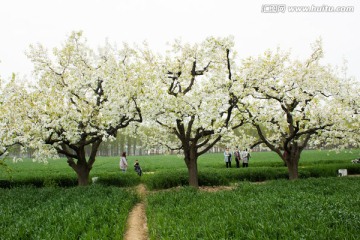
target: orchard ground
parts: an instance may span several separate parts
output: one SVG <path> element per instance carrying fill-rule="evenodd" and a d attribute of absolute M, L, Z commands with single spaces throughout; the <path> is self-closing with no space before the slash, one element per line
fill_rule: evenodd
<path fill-rule="evenodd" d="M 128 156 L 129 168 L 126 174 L 121 174 L 119 167 L 119 157 L 97 157 L 93 167 L 90 173 L 90 178 L 97 177 L 99 184 L 118 186 L 123 187 L 136 186 L 141 182 L 145 184 L 149 189 L 159 189 L 172 187 L 188 184 L 187 168 L 181 155 L 160 155 L 132 156 Z M 226 169 L 224 161 L 223 153 L 211 153 L 200 156 L 198 161 L 199 177 L 200 186 L 229 185 L 234 182 L 245 180 L 250 181 L 258 181 L 285 178 L 288 178 L 287 169 L 276 153 L 270 152 L 252 152 L 252 156 L 249 165 L 247 169 L 242 168 L 236 169 L 234 163 L 232 169 Z M 5 160 L 7 167 L 0 169 L 0 183 L 2 187 L 10 186 L 30 185 L 39 186 L 73 186 L 77 185 L 77 179 L 73 169 L 69 167 L 65 159 L 61 159 L 49 160 L 47 164 L 33 162 L 31 159 L 24 159 L 15 163 L 9 158 Z M 360 174 L 358 165 L 351 163 L 351 160 L 359 157 L 360 153 L 360 149 L 338 152 L 330 151 L 308 150 L 303 152 L 299 165 L 299 170 L 300 178 L 337 176 L 337 169 L 348 169 L 349 174 Z M 144 173 L 141 179 L 137 176 L 132 166 L 137 159 Z"/>
<path fill-rule="evenodd" d="M 2 168 L 0 178 L 3 187 L 11 187 L 1 189 L 1 208 L 0 226 L 3 232 L 1 239 L 37 238 L 50 239 L 56 235 L 61 239 L 77 238 L 82 239 L 96 238 L 101 233 L 102 239 L 123 238 L 128 227 L 126 222 L 132 209 L 140 203 L 146 212 L 148 235 L 150 239 L 199 239 L 260 239 L 285 238 L 290 236 L 296 239 L 310 239 L 315 236 L 319 239 L 326 239 L 332 235 L 332 239 L 356 238 L 360 219 L 359 196 L 352 194 L 360 191 L 360 178 L 337 177 L 336 168 L 348 168 L 350 174 L 360 174 L 360 165 L 352 164 L 351 160 L 359 157 L 360 149 L 349 152 L 336 153 L 327 151 L 305 151 L 300 162 L 303 179 L 292 181 L 285 180 L 286 168 L 274 153 L 266 152 L 253 152 L 248 169 L 225 169 L 222 153 L 204 155 L 199 160 L 199 177 L 205 191 L 195 191 L 191 188 L 178 186 L 186 184 L 187 174 L 185 164 L 181 157 L 170 155 L 154 156 L 129 156 L 129 168 L 127 173 L 121 173 L 118 167 L 119 157 L 98 157 L 91 174 L 92 177 L 98 177 L 98 182 L 88 187 L 73 187 L 76 183 L 76 177 L 64 159 L 50 160 L 47 165 L 35 163 L 27 159 L 17 163 L 6 160 L 7 169 Z M 137 176 L 131 165 L 138 159 L 145 174 L 141 177 Z M 136 190 L 139 184 L 146 185 L 146 194 L 138 194 Z M 250 181 L 263 180 L 269 180 L 260 184 L 251 184 Z M 244 182 L 240 175 L 247 175 Z M 217 190 L 215 185 L 223 185 Z M 161 191 L 165 188 L 172 188 L 165 191 Z M 279 215 L 283 220 L 279 223 Z"/>

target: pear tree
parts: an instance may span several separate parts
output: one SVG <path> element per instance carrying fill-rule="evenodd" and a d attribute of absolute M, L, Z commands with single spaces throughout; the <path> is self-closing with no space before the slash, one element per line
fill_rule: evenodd
<path fill-rule="evenodd" d="M 353 92 L 348 94 L 344 91 L 347 81 L 343 81 L 331 66 L 321 64 L 323 53 L 321 41 L 317 41 L 312 47 L 311 56 L 304 60 L 293 60 L 288 52 L 282 52 L 279 48 L 276 52 L 268 51 L 256 58 L 250 57 L 244 60 L 241 69 L 243 79 L 246 83 L 246 87 L 249 94 L 246 98 L 241 99 L 241 103 L 248 113 L 248 122 L 256 129 L 258 136 L 257 144 L 263 144 L 279 155 L 286 165 L 289 173 L 289 179 L 298 179 L 298 165 L 302 151 L 308 147 L 318 147 L 334 144 L 343 144 L 356 141 L 353 137 L 357 134 L 351 134 L 359 121 L 359 117 L 355 111 L 358 107 L 350 98 L 358 93 Z M 353 109 L 349 103 L 353 103 Z"/>
<path fill-rule="evenodd" d="M 77 173 L 79 185 L 87 185 L 89 181 L 89 174 L 96 159 L 96 155 L 101 142 L 115 139 L 119 130 L 125 128 L 133 123 L 142 122 L 141 104 L 143 104 L 143 86 L 142 81 L 144 77 L 141 73 L 143 64 L 139 52 L 125 44 L 119 51 L 114 45 L 107 43 L 96 52 L 89 47 L 81 32 L 73 32 L 60 48 L 54 48 L 51 55 L 42 44 L 32 45 L 27 53 L 34 65 L 34 72 L 37 77 L 37 82 L 28 95 L 25 108 L 27 119 L 25 120 L 31 124 L 31 134 L 36 140 L 36 145 L 41 155 L 48 153 L 55 152 L 66 157 L 68 165 Z M 86 154 L 86 149 L 89 149 L 89 154 Z"/>
<path fill-rule="evenodd" d="M 149 123 L 148 129 L 154 129 L 151 134 L 147 134 L 147 142 L 162 145 L 174 151 L 178 151 L 183 157 L 188 170 L 190 186 L 198 187 L 198 169 L 197 165 L 198 157 L 205 153 L 220 141 L 222 137 L 233 129 L 242 125 L 241 113 L 237 112 L 239 116 L 235 118 L 235 111 L 237 107 L 238 99 L 242 93 L 240 83 L 235 90 L 235 82 L 240 81 L 237 76 L 237 70 L 234 59 L 237 54 L 233 51 L 234 43 L 232 38 L 215 38 L 211 37 L 202 42 L 193 44 L 187 44 L 177 40 L 173 44 L 171 49 L 165 55 L 152 58 L 151 64 L 156 68 L 154 79 L 150 84 L 153 92 L 149 98 L 150 103 L 145 111 Z"/>

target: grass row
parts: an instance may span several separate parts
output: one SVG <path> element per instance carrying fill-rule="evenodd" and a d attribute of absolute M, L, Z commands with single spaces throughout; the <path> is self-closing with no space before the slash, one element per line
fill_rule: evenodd
<path fill-rule="evenodd" d="M 253 167 L 255 168 L 225 169 L 206 169 L 199 171 L 198 177 L 199 177 L 199 186 L 208 186 L 229 185 L 243 181 L 255 182 L 280 179 L 288 179 L 288 171 L 286 167 L 271 168 L 269 167 Z M 158 172 L 157 174 L 151 175 L 147 175 L 141 180 L 146 184 L 149 189 L 164 189 L 179 186 L 184 186 L 188 185 L 188 175 L 187 170 L 183 169 L 184 170 L 171 170 Z M 360 165 L 350 164 L 330 164 L 328 165 L 310 166 L 299 169 L 299 178 L 306 178 L 331 177 L 335 177 L 338 175 L 337 170 L 341 168 L 346 168 L 349 174 L 360 174 Z"/>
<path fill-rule="evenodd" d="M 159 192 L 149 195 L 147 199 L 147 214 L 150 239 L 358 239 L 360 216 L 360 196 L 353 194 L 360 191 L 360 178 L 325 178 L 290 181 L 280 180 L 267 182 L 263 184 L 252 184 L 248 182 L 243 182 L 234 190 L 230 191 L 208 192 L 196 191 L 190 188 L 182 188 Z"/>
<path fill-rule="evenodd" d="M 296 181 L 279 180 L 256 184 L 245 181 L 238 184 L 234 190 L 227 191 L 209 192 L 198 191 L 187 187 L 174 189 L 166 191 L 157 191 L 150 193 L 147 197 L 147 216 L 150 239 L 337 239 L 357 239 L 359 230 L 360 214 L 360 196 L 356 193 L 360 191 L 360 177 L 343 177 L 341 178 L 318 178 L 300 179 Z M 0 239 L 123 239 L 126 219 L 130 210 L 139 199 L 134 193 L 120 188 L 96 185 L 78 188 L 39 188 L 27 187 L 7 189 L 0 189 L 0 226 L 1 232 Z"/>
<path fill-rule="evenodd" d="M 129 156 L 129 168 L 126 174 L 121 173 L 118 166 L 119 157 L 98 157 L 90 173 L 92 177 L 98 177 L 101 184 L 109 186 L 131 187 L 137 185 L 141 182 L 147 185 L 148 189 L 161 189 L 184 185 L 188 185 L 188 174 L 182 156 L 170 155 L 156 156 Z M 226 169 L 223 160 L 223 153 L 207 154 L 200 157 L 198 161 L 199 177 L 199 184 L 207 186 L 222 185 L 228 185 L 235 182 L 244 181 L 261 181 L 277 179 L 284 179 L 288 178 L 288 173 L 287 169 L 277 155 L 271 152 L 257 152 L 252 154 L 252 157 L 249 163 L 250 167 L 246 169 L 242 168 L 236 169 L 237 168 Z M 34 163 L 29 159 L 24 159 L 22 162 L 14 163 L 7 161 L 8 169 L 0 168 L 0 188 L 13 187 L 28 185 L 39 187 L 58 186 L 62 187 L 77 186 L 77 178 L 74 172 L 66 163 L 65 159 L 49 160 L 49 164 Z M 353 164 L 349 161 L 359 156 L 360 150 L 354 150 L 351 152 L 342 152 L 338 154 L 330 151 L 304 151 L 302 158 L 299 164 L 299 178 L 320 177 L 333 177 L 337 176 L 337 170 L 343 168 L 348 169 L 348 174 L 360 174 L 360 164 Z M 132 167 L 135 159 L 139 159 L 144 174 L 141 178 L 136 175 Z"/>
<path fill-rule="evenodd" d="M 119 172 L 109 173 L 100 173 L 94 176 L 98 177 L 97 183 L 107 186 L 130 187 L 135 186 L 141 183 L 145 184 L 149 190 L 158 189 L 165 189 L 180 186 L 184 186 L 188 185 L 188 174 L 187 169 L 178 169 L 157 171 L 156 173 L 145 173 L 141 178 L 134 172 L 130 170 L 126 173 Z M 208 168 L 199 170 L 198 177 L 200 186 L 206 186 L 229 185 L 241 181 L 248 181 L 255 182 L 279 179 L 288 179 L 288 171 L 286 167 L 249 167 L 251 168 L 230 169 L 220 168 L 222 169 Z M 72 187 L 77 185 L 77 179 L 75 175 L 70 176 L 66 175 L 42 175 L 38 176 L 30 176 L 26 178 L 18 179 L 14 179 L 0 180 L 0 188 L 7 188 L 24 186 L 45 187 Z M 349 174 L 360 174 L 360 165 L 354 164 L 329 164 L 325 165 L 301 167 L 299 170 L 299 178 L 322 177 L 334 177 L 338 176 L 337 169 L 346 168 Z"/>
<path fill-rule="evenodd" d="M 114 187 L 95 186 L 83 188 L 41 188 L 27 187 L 8 189 L 0 189 L 0 228 L 1 230 L 0 239 L 8 240 L 15 239 L 122 239 L 125 230 L 128 213 L 139 199 L 134 192 L 128 191 Z"/>
<path fill-rule="evenodd" d="M 287 170 L 273 153 L 254 153 L 248 169 L 225 169 L 222 154 L 208 154 L 199 158 L 199 184 L 208 186 L 236 184 L 237 190 L 212 193 L 195 191 L 186 187 L 175 190 L 159 191 L 148 196 L 147 209 L 148 225 L 151 239 L 331 239 L 356 239 L 355 232 L 359 232 L 359 198 L 356 194 L 360 189 L 359 178 L 323 178 L 337 175 L 336 169 L 347 168 L 350 174 L 360 173 L 360 165 L 348 163 L 359 154 L 359 150 L 333 156 L 332 152 L 306 151 L 300 163 L 299 170 L 301 180 L 291 181 L 281 180 L 287 177 Z M 64 160 L 50 160 L 48 165 L 32 163 L 30 159 L 14 164 L 8 161 L 8 170 L 0 172 L 0 182 L 11 189 L 0 189 L 0 239 L 55 239 L 94 239 L 122 239 L 128 214 L 130 210 L 139 199 L 132 191 L 126 191 L 118 186 L 134 186 L 144 182 L 149 189 L 161 189 L 188 184 L 188 175 L 182 159 L 176 156 L 147 156 L 141 157 L 129 156 L 130 165 L 138 158 L 145 173 L 141 178 L 131 168 L 124 175 L 118 168 L 118 158 L 98 158 L 91 173 L 91 177 L 98 176 L 100 180 L 92 186 L 79 188 L 60 188 L 56 186 L 75 186 L 77 181 L 74 173 Z M 261 184 L 251 184 L 250 181 L 259 181 L 279 179 Z M 24 185 L 30 185 L 36 187 L 18 187 Z"/>

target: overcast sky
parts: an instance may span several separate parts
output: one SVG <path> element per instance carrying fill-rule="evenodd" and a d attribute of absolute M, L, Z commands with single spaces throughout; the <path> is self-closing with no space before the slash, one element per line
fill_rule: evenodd
<path fill-rule="evenodd" d="M 185 41 L 190 42 L 202 41 L 209 36 L 234 36 L 240 57 L 256 56 L 268 49 L 275 49 L 279 46 L 285 50 L 292 49 L 292 57 L 306 58 L 310 53 L 310 44 L 321 36 L 325 54 L 324 63 L 341 66 L 345 58 L 348 62 L 348 73 L 360 80 L 360 1 L 356 0 L 350 1 L 331 0 L 301 1 L 255 0 L 247 2 L 238 0 L 0 0 L 0 76 L 4 79 L 8 79 L 12 72 L 32 78 L 31 73 L 32 65 L 24 53 L 32 43 L 40 43 L 51 49 L 61 44 L 73 30 L 82 30 L 90 45 L 95 48 L 104 43 L 106 38 L 112 43 L 140 43 L 146 40 L 154 50 L 161 52 L 168 42 L 180 37 Z M 311 6 L 352 6 L 355 11 L 338 13 L 332 12 L 290 12 L 288 6 Z M 286 4 L 286 10 L 281 13 L 265 13 L 271 9 L 268 4 Z"/>

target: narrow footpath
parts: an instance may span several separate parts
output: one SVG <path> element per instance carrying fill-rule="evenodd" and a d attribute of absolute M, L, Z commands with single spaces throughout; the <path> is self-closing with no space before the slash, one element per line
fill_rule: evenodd
<path fill-rule="evenodd" d="M 141 184 L 136 187 L 136 190 L 139 195 L 141 199 L 140 203 L 136 204 L 130 213 L 127 223 L 127 230 L 124 235 L 124 240 L 148 240 L 149 238 L 148 233 L 146 213 L 145 198 L 146 200 L 147 191 L 144 185 Z M 218 186 L 216 187 L 199 187 L 199 190 L 203 191 L 212 192 L 224 190 L 230 190 L 234 189 L 234 186 Z"/>
<path fill-rule="evenodd" d="M 127 224 L 127 230 L 124 237 L 125 240 L 148 240 L 148 234 L 147 221 L 145 209 L 145 204 L 146 190 L 145 185 L 141 184 L 137 186 L 137 191 L 141 198 L 141 202 L 135 205 L 135 206 L 130 213 L 129 216 Z"/>

